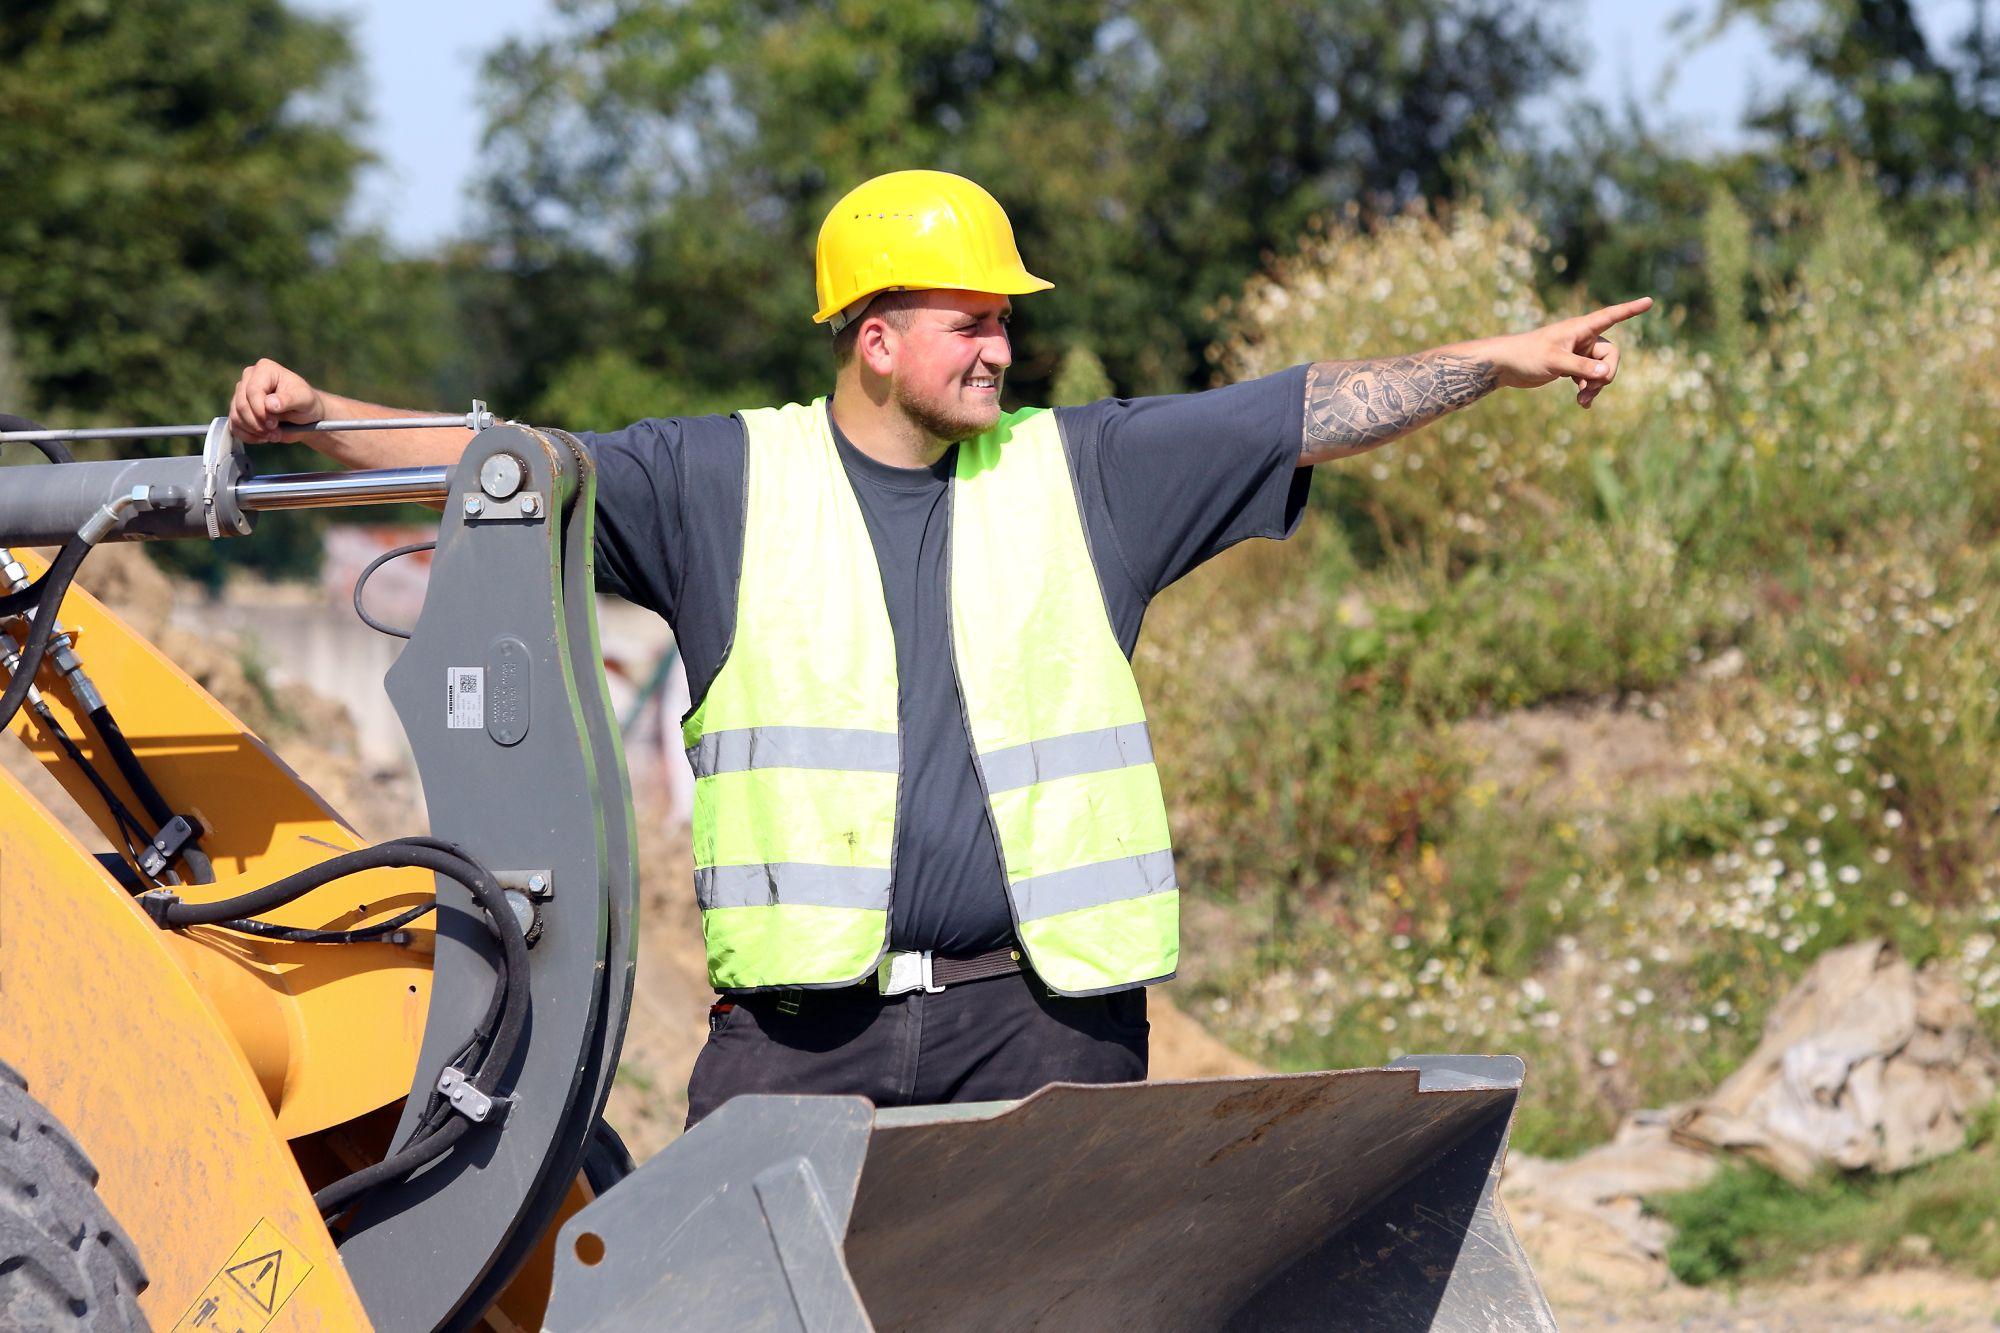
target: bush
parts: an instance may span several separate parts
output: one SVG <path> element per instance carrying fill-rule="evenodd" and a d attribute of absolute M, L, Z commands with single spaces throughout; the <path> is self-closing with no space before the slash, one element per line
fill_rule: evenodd
<path fill-rule="evenodd" d="M 1155 608 L 1142 663 L 1186 879 L 1258 941 L 1223 958 L 1192 939 L 1186 966 L 1223 1032 L 1284 1067 L 1339 1067 L 1424 1049 L 1510 1049 L 1530 1059 L 1517 1142 L 1530 1151 L 1574 1151 L 1608 1134 L 1624 1110 L 1699 1095 L 1748 1054 L 1767 1011 L 1823 949 L 1885 934 L 1909 957 L 1950 965 L 2000 1030 L 2000 767 L 1991 738 L 2000 733 L 2000 616 L 1987 593 L 1999 573 L 2000 257 L 1976 249 L 1928 265 L 1880 226 L 1867 191 L 1838 181 L 1792 202 L 1778 229 L 1799 279 L 1696 342 L 1667 310 L 1640 322 L 1644 341 L 1593 413 L 1580 417 L 1562 391 L 1498 395 L 1378 452 L 1322 466 L 1304 532 L 1284 547 L 1250 543 L 1204 569 Z M 1244 294 L 1218 360 L 1231 376 L 1332 356 L 1382 355 L 1535 323 L 1546 315 L 1529 282 L 1537 243 L 1518 220 L 1463 210 L 1325 227 Z M 1609 699 L 1658 722 L 1663 743 L 1698 765 L 1674 792 L 1632 788 L 1591 810 L 1528 802 L 1526 774 L 1474 772 L 1460 723 L 1481 714 L 1549 705 L 1602 710 Z M 1708 222 L 1719 290 L 1752 286 L 1760 267 L 1719 199 Z"/>

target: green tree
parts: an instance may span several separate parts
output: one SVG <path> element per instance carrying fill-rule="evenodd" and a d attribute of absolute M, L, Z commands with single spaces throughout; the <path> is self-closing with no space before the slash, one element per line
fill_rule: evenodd
<path fill-rule="evenodd" d="M 839 5 L 790 0 L 560 0 L 564 28 L 550 39 L 507 45 L 489 63 L 492 114 L 486 180 L 494 235 L 521 283 L 509 317 L 585 360 L 610 347 L 675 384 L 760 387 L 768 397 L 822 388 L 829 368 L 824 331 L 809 324 L 813 230 L 834 199 L 869 174 L 910 165 L 956 170 L 983 182 L 1009 207 L 1029 266 L 1056 282 L 1055 291 L 1020 304 L 1015 385 L 1042 399 L 1066 346 L 1091 345 L 1121 388 L 1151 392 L 1200 384 L 1217 325 L 1212 309 L 1317 212 L 1353 200 L 1381 206 L 1455 191 L 1463 163 L 1516 124 L 1522 99 L 1570 68 L 1568 5 L 1525 7 L 1496 0 L 1385 0 L 1335 7 L 1309 0 L 1193 7 L 1156 0 L 857 0 Z"/>
<path fill-rule="evenodd" d="M 341 24 L 303 16 L 278 0 L 193 0 L 115 4 L 100 0 L 17 0 L 0 8 L 0 294 L 26 399 L 54 418 L 89 423 L 196 421 L 221 413 L 240 367 L 259 356 L 279 357 L 353 393 L 416 401 L 431 399 L 456 366 L 448 289 L 436 264 L 392 257 L 378 237 L 343 233 L 355 173 L 363 163 L 352 48 Z M 285 533 L 206 550 L 179 543 L 162 554 L 214 578 L 229 559 L 297 569 L 317 558 L 311 519 L 276 523 Z M 312 466 L 300 450 L 259 452 L 265 467 Z"/>
<path fill-rule="evenodd" d="M 1747 123 L 1769 135 L 1776 163 L 1802 177 L 1816 174 L 1847 157 L 1872 167 L 1880 188 L 1892 199 L 1932 205 L 1947 201 L 1963 206 L 1992 206 L 2000 189 L 2000 29 L 1992 21 L 1990 0 L 1972 0 L 1965 8 L 1964 26 L 1935 50 L 1917 18 L 1914 0 L 1724 0 L 1715 17 L 1717 29 L 1739 15 L 1753 18 L 1767 31 L 1780 55 L 1796 67 L 1799 75 L 1775 97 L 1755 108 Z"/>
<path fill-rule="evenodd" d="M 1075 406 L 1089 403 L 1111 396 L 1114 390 L 1101 360 L 1087 347 L 1079 345 L 1070 348 L 1064 353 L 1051 386 L 1050 406 Z"/>
<path fill-rule="evenodd" d="M 1718 354 L 1725 363 L 1734 365 L 1746 346 L 1746 308 L 1751 270 L 1751 236 L 1749 220 L 1728 189 L 1718 182 L 1712 190 L 1702 223 L 1710 315 Z"/>
<path fill-rule="evenodd" d="M 1657 114 L 1633 101 L 1613 109 L 1584 104 L 1562 140 L 1499 158 L 1477 181 L 1484 194 L 1535 216 L 1552 241 L 1551 265 L 1563 279 L 1581 281 L 1594 294 L 1651 293 L 1699 326 L 1727 330 L 1732 315 L 1711 305 L 1737 289 L 1711 272 L 1717 223 L 1737 227 L 1709 205 L 1726 191 L 1742 214 L 1742 229 L 1730 231 L 1727 243 L 1765 286 L 1790 281 L 1806 254 L 1802 221 L 1813 216 L 1825 188 L 1856 188 L 1888 200 L 1888 216 L 1906 238 L 1934 257 L 1987 233 L 2000 206 L 2000 30 L 1990 0 L 1930 8 L 1955 24 L 1931 39 L 1910 0 L 1727 0 L 1712 9 L 1708 28 L 1693 33 L 1696 48 L 1732 23 L 1750 21 L 1768 38 L 1784 73 L 1773 94 L 1750 107 L 1740 150 L 1700 153 Z M 1751 307 L 1744 312 L 1754 323 L 1766 317 Z"/>
<path fill-rule="evenodd" d="M 156 420 L 217 407 L 218 375 L 248 349 L 276 346 L 286 332 L 286 299 L 337 229 L 362 152 L 356 142 L 350 47 L 339 26 L 298 16 L 277 1 L 109 4 L 99 0 L 23 0 L 0 9 L 0 199 L 0 298 L 10 311 L 20 357 L 42 407 Z"/>

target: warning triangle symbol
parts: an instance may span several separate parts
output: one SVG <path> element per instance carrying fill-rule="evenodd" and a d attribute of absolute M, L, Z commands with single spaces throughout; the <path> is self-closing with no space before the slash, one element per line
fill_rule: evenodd
<path fill-rule="evenodd" d="M 229 1267 L 226 1271 L 230 1278 L 267 1314 L 275 1311 L 282 1251 L 273 1251 Z"/>

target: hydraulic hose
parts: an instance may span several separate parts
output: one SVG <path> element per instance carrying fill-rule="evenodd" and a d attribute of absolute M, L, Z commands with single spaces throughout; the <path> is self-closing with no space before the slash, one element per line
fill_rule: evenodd
<path fill-rule="evenodd" d="M 104 803 L 119 831 L 134 869 L 144 878 L 148 878 L 145 873 L 138 848 L 147 844 L 151 836 L 89 760 L 75 741 L 62 728 L 53 715 L 44 709 L 40 717 L 41 724 L 53 737 L 72 763 L 88 780 Z M 163 870 L 169 882 L 175 882 L 171 870 Z"/>
<path fill-rule="evenodd" d="M 165 827 L 176 815 L 144 769 L 107 705 L 102 705 L 89 713 L 89 720 L 97 731 L 115 765 L 157 829 Z M 215 879 L 211 861 L 192 837 L 178 854 L 194 883 L 213 883 Z"/>
<path fill-rule="evenodd" d="M 215 902 L 195 903 L 168 897 L 149 902 L 148 909 L 163 927 L 175 929 L 201 925 L 220 925 L 236 919 L 257 916 L 335 880 L 368 870 L 401 867 L 428 869 L 464 884 L 488 918 L 502 948 L 502 986 L 505 992 L 493 1041 L 472 1083 L 481 1091 L 490 1094 L 524 1032 L 528 1006 L 526 982 L 529 966 L 526 938 L 497 881 L 484 867 L 435 840 L 410 837 L 344 853 L 245 894 Z"/>
<path fill-rule="evenodd" d="M 32 442 L 50 463 L 69 463 L 75 461 L 71 451 L 59 440 L 43 440 Z M 0 413 L 0 432 L 29 431 L 40 431 L 45 429 L 41 424 L 22 417 Z"/>
<path fill-rule="evenodd" d="M 27 591 L 44 590 L 30 617 L 30 629 L 23 643 L 17 669 L 0 698 L 0 730 L 10 725 L 28 696 L 47 650 L 56 622 L 58 610 L 79 567 L 92 548 L 92 544 L 79 535 L 66 543 L 43 579 Z"/>
<path fill-rule="evenodd" d="M 470 1058 L 482 1044 L 486 1047 L 468 1081 L 476 1091 L 493 1096 L 524 1035 L 528 1011 L 528 955 L 525 935 L 496 878 L 455 844 L 428 837 L 410 837 L 342 854 L 238 897 L 207 903 L 189 903 L 167 893 L 150 893 L 139 900 L 161 926 L 172 930 L 201 924 L 235 928 L 241 920 L 278 907 L 339 878 L 377 868 L 420 867 L 456 880 L 471 892 L 501 945 L 501 960 L 493 996 L 473 1036 L 454 1057 L 453 1065 Z M 334 1216 L 373 1186 L 398 1177 L 448 1150 L 471 1123 L 461 1117 L 438 1123 L 439 1102 L 434 1100 L 414 1129 L 408 1143 L 384 1161 L 324 1188 L 318 1196 L 324 1216 Z"/>
<path fill-rule="evenodd" d="M 397 558 L 424 551 L 436 550 L 437 542 L 433 540 L 404 545 L 380 554 L 367 565 L 355 582 L 352 595 L 353 608 L 363 623 L 381 633 L 406 640 L 412 637 L 412 631 L 383 623 L 372 616 L 366 609 L 364 603 L 364 591 L 368 581 L 381 566 Z"/>
<path fill-rule="evenodd" d="M 420 1166 L 442 1155 L 470 1129 L 472 1121 L 458 1117 L 379 1162 L 359 1170 L 324 1187 L 312 1196 L 323 1218 L 331 1218 L 344 1211 L 363 1195 L 378 1186 L 403 1177 Z"/>
<path fill-rule="evenodd" d="M 32 612 L 40 603 L 50 584 L 50 571 L 46 571 L 41 579 L 18 591 L 0 595 L 0 617 L 24 615 Z"/>
<path fill-rule="evenodd" d="M 216 923 L 220 926 L 238 932 L 286 942 L 309 943 L 350 943 L 377 940 L 393 934 L 420 917 L 434 910 L 435 901 L 431 900 L 408 909 L 383 922 L 347 930 L 335 930 L 292 927 L 254 919 L 240 919 Z"/>

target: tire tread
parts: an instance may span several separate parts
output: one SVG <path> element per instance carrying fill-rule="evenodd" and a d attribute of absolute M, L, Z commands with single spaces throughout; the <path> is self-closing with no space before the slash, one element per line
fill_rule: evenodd
<path fill-rule="evenodd" d="M 96 1192 L 99 1172 L 75 1140 L 31 1092 L 19 1072 L 0 1061 L 0 1328 L 70 1328 L 117 1333 L 148 1328 L 136 1300 L 148 1282 L 134 1246 Z"/>

